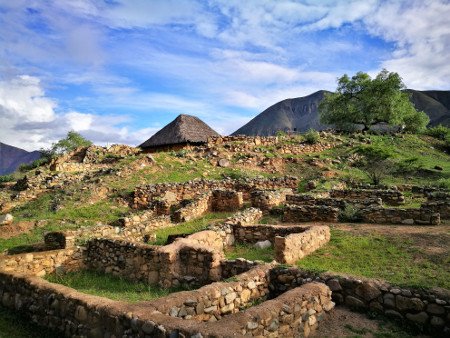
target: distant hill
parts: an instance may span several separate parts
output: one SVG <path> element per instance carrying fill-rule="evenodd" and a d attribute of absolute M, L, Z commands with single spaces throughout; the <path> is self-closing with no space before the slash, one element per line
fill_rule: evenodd
<path fill-rule="evenodd" d="M 12 173 L 18 169 L 21 164 L 27 164 L 32 162 L 37 159 L 39 159 L 41 155 L 39 151 L 28 152 L 28 151 L 12 146 L 5 144 L 0 142 L 0 175 L 4 175 Z"/>
<path fill-rule="evenodd" d="M 322 90 L 306 96 L 297 98 L 286 99 L 271 106 L 258 115 L 245 125 L 233 133 L 233 135 L 253 135 L 268 136 L 273 135 L 278 131 L 297 131 L 301 132 L 313 128 L 319 130 L 325 127 L 319 123 L 318 112 L 318 106 L 324 95 L 327 91 Z M 411 100 L 417 109 L 426 112 L 430 118 L 430 125 L 434 126 L 441 123 L 450 127 L 450 91 L 420 91 L 409 89 L 407 91 L 411 93 Z"/>

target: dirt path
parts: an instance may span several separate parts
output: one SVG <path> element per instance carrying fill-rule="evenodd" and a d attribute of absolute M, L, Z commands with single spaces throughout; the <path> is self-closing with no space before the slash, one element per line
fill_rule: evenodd
<path fill-rule="evenodd" d="M 364 314 L 352 312 L 342 307 L 335 307 L 319 324 L 319 328 L 311 337 L 321 338 L 360 337 L 368 338 L 375 337 L 389 337 L 404 338 L 408 337 L 427 338 L 431 336 L 419 335 L 414 336 L 403 329 L 390 322 L 386 322 L 379 320 L 370 319 Z"/>

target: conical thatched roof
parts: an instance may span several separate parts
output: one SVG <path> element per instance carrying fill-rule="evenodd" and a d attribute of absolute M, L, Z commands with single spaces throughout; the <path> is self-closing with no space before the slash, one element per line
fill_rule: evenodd
<path fill-rule="evenodd" d="M 198 118 L 194 116 L 181 114 L 173 121 L 160 130 L 150 138 L 139 146 L 142 148 L 148 148 L 180 144 L 193 143 L 203 143 L 207 141 L 208 137 L 217 136 L 221 136 L 208 126 L 208 125 Z"/>

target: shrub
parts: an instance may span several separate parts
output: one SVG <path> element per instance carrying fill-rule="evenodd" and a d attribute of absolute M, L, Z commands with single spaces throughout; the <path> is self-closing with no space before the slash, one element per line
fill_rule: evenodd
<path fill-rule="evenodd" d="M 19 171 L 21 172 L 25 172 L 36 168 L 46 164 L 49 162 L 49 158 L 47 157 L 43 157 L 41 158 L 36 160 L 31 163 L 27 164 L 23 164 L 19 166 Z"/>
<path fill-rule="evenodd" d="M 339 221 L 344 222 L 359 222 L 362 220 L 362 216 L 359 209 L 354 206 L 355 205 L 347 204 L 344 209 L 340 212 L 339 217 Z"/>
<path fill-rule="evenodd" d="M 433 137 L 440 140 L 446 140 L 447 136 L 448 137 L 450 138 L 450 128 L 447 127 L 442 125 L 443 124 L 440 124 L 434 127 L 428 128 L 425 132 L 426 135 Z"/>
<path fill-rule="evenodd" d="M 15 181 L 15 179 L 13 175 L 0 175 L 0 183 L 3 183 Z"/>
<path fill-rule="evenodd" d="M 311 144 L 315 144 L 319 142 L 320 137 L 319 133 L 315 130 L 313 129 L 309 129 L 304 135 L 304 139 L 306 143 Z"/>

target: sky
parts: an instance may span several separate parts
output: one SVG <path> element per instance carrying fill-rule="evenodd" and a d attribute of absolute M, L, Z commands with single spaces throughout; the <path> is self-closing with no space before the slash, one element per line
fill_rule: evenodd
<path fill-rule="evenodd" d="M 98 145 L 120 143 L 138 145 L 180 114 L 191 114 L 199 117 L 220 133 L 230 134 L 271 105 L 283 99 L 308 95 L 320 89 L 335 90 L 338 76 L 364 71 L 373 76 L 383 68 L 400 73 L 407 87 L 419 90 L 435 89 L 450 90 L 450 0 L 346 0 L 273 0 L 13 0 L 0 0 L 0 141 L 32 151 L 49 146 L 66 135 L 69 130 L 75 130 Z"/>

